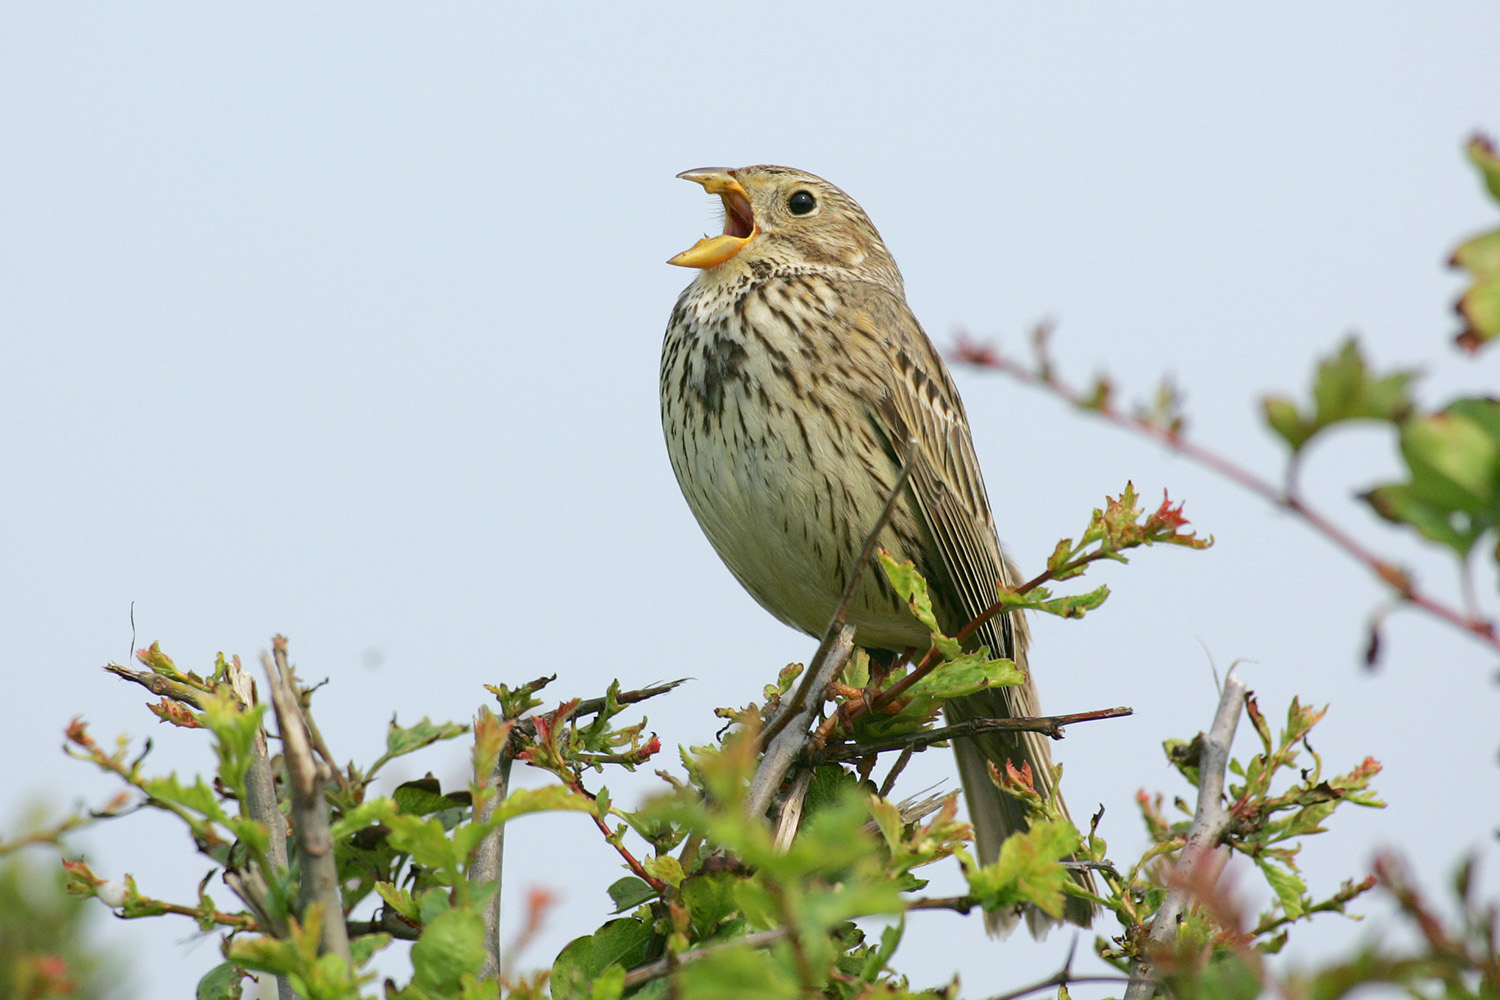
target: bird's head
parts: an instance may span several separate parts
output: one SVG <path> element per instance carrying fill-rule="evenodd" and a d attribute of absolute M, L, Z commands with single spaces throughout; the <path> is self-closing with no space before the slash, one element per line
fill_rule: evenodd
<path fill-rule="evenodd" d="M 734 169 L 702 168 L 683 172 L 677 176 L 700 184 L 710 193 L 720 196 L 724 210 L 724 231 L 720 236 L 706 236 L 691 248 L 671 258 L 668 263 L 707 270 L 715 268 L 754 269 L 757 261 L 779 273 L 811 272 L 832 273 L 884 283 L 899 289 L 902 279 L 878 232 L 861 207 L 839 188 L 817 176 L 788 167 L 759 165 Z"/>

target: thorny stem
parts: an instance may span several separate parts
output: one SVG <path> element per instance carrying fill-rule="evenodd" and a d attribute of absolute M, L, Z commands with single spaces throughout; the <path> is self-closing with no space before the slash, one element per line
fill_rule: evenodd
<path fill-rule="evenodd" d="M 1160 426 L 1149 419 L 1125 413 L 1112 405 L 1104 395 L 1086 396 L 1056 377 L 1038 336 L 1038 367 L 1034 369 L 1003 355 L 989 345 L 981 345 L 960 337 L 955 352 L 958 359 L 974 366 L 1001 372 L 1023 383 L 1048 390 L 1073 407 L 1094 413 L 1107 421 L 1156 442 L 1214 472 L 1276 506 L 1289 510 L 1397 592 L 1404 601 L 1500 650 L 1500 634 L 1493 621 L 1453 608 L 1418 588 L 1407 572 L 1373 552 L 1304 501 L 1297 490 L 1294 461 L 1283 486 L 1279 486 L 1209 449 L 1187 440 L 1177 428 Z"/>
<path fill-rule="evenodd" d="M 590 811 L 590 815 L 598 828 L 635 875 L 643 880 L 657 892 L 664 892 L 667 888 L 666 883 L 648 873 L 640 862 L 609 828 L 603 818 L 598 815 L 597 811 Z M 571 771 L 565 780 L 566 786 L 574 793 L 596 802 L 595 797 L 584 789 L 580 775 Z"/>
<path fill-rule="evenodd" d="M 263 655 L 263 665 L 268 676 L 270 697 L 281 739 L 283 762 L 287 772 L 291 822 L 301 864 L 301 883 L 297 906 L 303 915 L 315 904 L 323 907 L 321 950 L 350 962 L 350 946 L 346 929 L 326 795 L 327 784 L 333 776 L 333 767 L 315 758 L 312 736 L 288 659 L 286 638 L 275 636 L 270 655 Z"/>
<path fill-rule="evenodd" d="M 909 752 L 922 749 L 934 743 L 992 732 L 1037 732 L 1055 739 L 1061 737 L 1063 727 L 1076 723 L 1132 715 L 1134 710 L 1125 706 L 1064 715 L 1042 717 L 978 718 L 949 726 L 862 743 L 836 746 L 815 751 L 809 759 L 815 765 L 832 761 L 854 760 L 871 754 L 900 749 Z"/>
<path fill-rule="evenodd" d="M 1225 678 L 1223 689 L 1211 728 L 1204 738 L 1199 765 L 1199 792 L 1193 821 L 1169 878 L 1169 893 L 1152 921 L 1143 958 L 1135 963 L 1124 1000 L 1147 1000 L 1155 994 L 1157 985 L 1151 963 L 1177 939 L 1180 918 L 1193 901 L 1215 885 L 1230 852 L 1220 844 L 1233 816 L 1222 802 L 1232 740 L 1246 700 L 1246 688 L 1232 668 Z"/>

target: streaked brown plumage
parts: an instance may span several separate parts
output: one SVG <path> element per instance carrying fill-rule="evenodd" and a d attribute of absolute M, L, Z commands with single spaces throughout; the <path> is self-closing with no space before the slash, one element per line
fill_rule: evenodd
<path fill-rule="evenodd" d="M 673 309 L 663 347 L 660 378 L 663 425 L 673 467 L 687 502 L 722 560 L 756 600 L 780 620 L 809 634 L 820 635 L 831 620 L 850 568 L 895 482 L 911 439 L 916 440 L 909 483 L 879 541 L 899 560 L 910 560 L 928 580 L 938 620 L 951 635 L 995 601 L 998 581 L 1017 583 L 1017 573 L 1001 550 L 961 401 L 946 367 L 906 305 L 901 275 L 875 228 L 857 203 L 828 181 L 784 166 L 692 170 L 679 175 L 722 197 L 726 229 L 671 260 L 700 270 Z M 1040 792 L 1051 791 L 1052 768 L 1047 740 L 1035 733 L 957 741 L 954 745 L 982 862 L 993 862 L 1006 835 L 1026 827 L 1025 809 L 991 783 L 985 762 L 1029 764 Z M 879 652 L 926 648 L 927 634 L 879 571 L 866 571 L 848 612 L 859 645 Z M 1031 679 L 1021 686 L 994 689 L 947 703 L 949 720 L 1038 714 L 1037 692 Z M 976 633 L 975 640 L 1026 669 L 1028 633 L 1022 616 L 997 616 Z M 1066 917 L 1087 926 L 1093 909 L 1070 897 Z M 991 915 L 991 929 L 1011 926 L 1015 915 Z M 1027 914 L 1034 934 L 1046 928 L 1043 914 Z"/>

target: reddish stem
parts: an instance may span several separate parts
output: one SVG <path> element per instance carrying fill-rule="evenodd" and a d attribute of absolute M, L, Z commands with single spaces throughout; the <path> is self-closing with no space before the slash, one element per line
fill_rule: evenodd
<path fill-rule="evenodd" d="M 1500 651 L 1500 635 L 1491 621 L 1459 611 L 1418 589 L 1407 573 L 1374 553 L 1305 502 L 1292 490 L 1279 487 L 1225 457 L 1183 438 L 1179 432 L 1119 411 L 1103 397 L 1087 398 L 1055 377 L 1050 364 L 1043 359 L 1040 370 L 1033 370 L 997 352 L 992 346 L 975 344 L 961 338 L 955 350 L 958 359 L 977 367 L 998 371 L 1026 384 L 1046 389 L 1076 408 L 1093 412 L 1111 423 L 1155 441 L 1213 471 L 1266 500 L 1293 513 L 1351 557 L 1362 564 L 1410 604 L 1470 634 L 1495 649 Z"/>

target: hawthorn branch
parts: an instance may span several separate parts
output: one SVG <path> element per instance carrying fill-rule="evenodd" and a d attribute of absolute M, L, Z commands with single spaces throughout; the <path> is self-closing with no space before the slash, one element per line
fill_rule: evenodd
<path fill-rule="evenodd" d="M 286 839 L 286 820 L 281 812 L 269 759 L 268 743 L 264 727 L 256 730 L 252 751 L 252 758 L 246 774 L 245 800 L 241 805 L 243 812 L 268 830 L 268 844 L 265 861 L 268 871 L 259 873 L 258 883 L 263 887 L 267 881 L 278 878 L 287 869 L 289 862 Z M 249 708 L 258 702 L 253 677 L 243 668 L 239 656 L 235 655 L 228 666 L 227 681 L 241 704 Z M 277 975 L 274 979 L 279 1000 L 291 1000 L 296 995 L 287 977 Z"/>
<path fill-rule="evenodd" d="M 805 698 L 796 713 L 783 713 L 784 724 L 765 747 L 747 793 L 745 809 L 748 816 L 764 815 L 772 797 L 795 760 L 803 753 L 811 738 L 808 724 L 822 702 L 821 692 L 825 690 L 831 680 L 841 672 L 853 651 L 854 626 L 842 625 L 835 641 L 820 661 L 815 659 L 816 671 L 809 672 L 810 690 L 817 693 L 817 698 Z"/>
<path fill-rule="evenodd" d="M 480 979 L 493 979 L 501 974 L 503 956 L 500 936 L 501 890 L 505 828 L 502 824 L 487 834 L 477 849 L 468 874 L 470 882 L 476 886 L 494 883 L 494 892 L 483 912 L 485 958 L 480 975 Z M 486 824 L 490 822 L 496 809 L 507 797 L 514 757 L 510 751 L 510 721 L 502 718 L 499 724 L 506 729 L 499 743 L 499 756 L 490 775 L 475 775 L 476 784 L 483 785 L 488 794 L 474 819 L 477 823 Z M 480 728 L 476 720 L 476 738 Z"/>
<path fill-rule="evenodd" d="M 1218 880 L 1230 852 L 1221 842 L 1231 822 L 1231 813 L 1222 802 L 1231 745 L 1246 698 L 1246 688 L 1232 668 L 1226 677 L 1212 727 L 1204 739 L 1199 763 L 1198 796 L 1194 817 L 1179 857 L 1168 878 L 1169 893 L 1153 920 L 1143 953 L 1146 957 L 1136 962 L 1124 1000 L 1150 1000 L 1158 985 L 1152 974 L 1151 955 L 1164 953 L 1177 936 L 1179 920 L 1194 898 L 1201 896 Z"/>
<path fill-rule="evenodd" d="M 1176 424 L 1164 426 L 1148 418 L 1126 413 L 1113 406 L 1102 389 L 1088 396 L 1058 379 L 1044 350 L 1044 329 L 1038 329 L 1038 366 L 1035 370 L 998 352 L 995 348 L 960 337 L 955 349 L 957 359 L 976 367 L 997 371 L 1022 383 L 1047 390 L 1076 409 L 1088 411 L 1117 426 L 1154 441 L 1204 467 L 1278 507 L 1287 510 L 1390 587 L 1406 602 L 1470 635 L 1500 652 L 1500 632 L 1493 621 L 1451 606 L 1418 588 L 1407 572 L 1371 550 L 1303 500 L 1295 487 L 1295 476 L 1289 474 L 1287 484 L 1281 487 L 1216 452 L 1187 440 Z"/>
<path fill-rule="evenodd" d="M 686 677 L 644 688 L 619 693 L 615 699 L 617 704 L 622 705 L 634 704 L 668 692 L 686 681 Z M 602 697 L 581 700 L 573 711 L 573 717 L 580 717 L 599 713 L 607 706 L 608 700 Z"/>
<path fill-rule="evenodd" d="M 860 743 L 851 743 L 819 749 L 810 753 L 809 760 L 814 765 L 837 761 L 855 760 L 871 754 L 899 750 L 919 751 L 935 743 L 953 739 L 966 738 L 993 732 L 1038 732 L 1055 739 L 1063 738 L 1063 727 L 1076 723 L 1133 715 L 1133 708 L 1116 707 L 1073 714 L 1041 717 L 980 718 L 940 728 Z"/>
<path fill-rule="evenodd" d="M 103 667 L 106 671 L 144 687 L 153 694 L 171 699 L 201 711 L 203 707 L 194 689 L 188 685 L 149 670 L 134 670 L 119 664 L 111 663 Z"/>
<path fill-rule="evenodd" d="M 312 741 L 288 659 L 286 637 L 276 636 L 273 640 L 273 654 L 263 655 L 263 665 L 268 675 L 271 698 L 281 737 L 290 797 L 292 824 L 302 868 L 299 908 L 304 914 L 313 906 L 322 906 L 321 949 L 350 962 L 351 957 L 334 854 L 325 788 L 332 777 L 331 767 L 315 758 Z"/>

